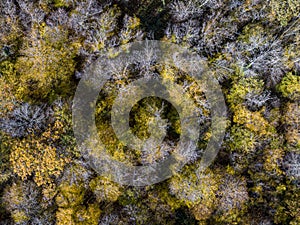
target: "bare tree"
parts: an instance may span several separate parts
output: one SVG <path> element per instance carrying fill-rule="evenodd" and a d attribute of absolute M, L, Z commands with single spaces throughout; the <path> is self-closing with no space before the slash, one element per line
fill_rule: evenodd
<path fill-rule="evenodd" d="M 44 105 L 39 106 L 37 105 L 32 105 L 25 103 L 19 107 L 14 110 L 7 118 L 2 119 L 2 124 L 1 122 L 0 128 L 14 137 L 22 137 L 30 133 L 30 132 L 39 131 L 43 130 L 47 125 L 47 121 L 49 121 L 51 114 L 51 110 Z"/>
<path fill-rule="evenodd" d="M 291 152 L 287 154 L 284 159 L 284 165 L 286 173 L 287 176 L 292 177 L 298 180 L 300 179 L 300 154 L 296 152 Z"/>
<path fill-rule="evenodd" d="M 220 203 L 217 211 L 220 212 L 227 212 L 233 209 L 235 209 L 240 210 L 243 206 L 243 205 L 249 198 L 247 190 L 246 182 L 245 180 L 240 178 L 236 178 L 231 175 L 226 175 L 218 191 L 218 195 L 221 196 L 220 201 Z"/>
<path fill-rule="evenodd" d="M 170 3 L 169 8 L 170 8 L 170 12 L 174 21 L 177 22 L 181 22 L 185 21 L 189 19 L 193 19 L 198 18 L 203 14 L 203 10 L 202 7 L 210 0 L 198 0 L 194 1 L 190 0 L 184 1 L 177 0 L 177 1 Z"/>

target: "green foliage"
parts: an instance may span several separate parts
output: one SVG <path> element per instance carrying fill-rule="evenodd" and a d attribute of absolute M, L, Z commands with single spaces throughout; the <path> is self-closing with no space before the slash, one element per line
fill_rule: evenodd
<path fill-rule="evenodd" d="M 80 205 L 83 201 L 84 200 L 84 196 L 85 190 L 82 184 L 81 185 L 75 184 L 70 185 L 66 183 L 64 183 L 59 186 L 59 193 L 56 197 L 55 199 L 56 203 L 58 206 L 63 208 L 76 206 Z"/>
<path fill-rule="evenodd" d="M 5 79 L 5 77 L 0 75 L 0 116 L 3 118 L 10 112 L 13 110 L 15 105 L 16 105 L 17 101 L 14 95 L 12 95 L 12 90 L 13 88 L 11 84 L 8 80 Z M 1 71 L 3 71 L 2 68 Z M 6 64 L 5 62 L 4 64 Z"/>
<path fill-rule="evenodd" d="M 165 225 L 186 224 L 287 224 L 300 225 L 299 204 L 299 156 L 300 138 L 299 134 L 300 64 L 299 14 L 300 4 L 298 0 L 243 1 L 237 0 L 216 1 L 196 0 L 177 1 L 165 0 L 120 1 L 79 0 L 6 0 L 0 2 L 0 224 L 64 225 L 107 224 Z M 199 164 L 201 154 L 211 136 L 210 128 L 211 120 L 210 102 L 206 99 L 204 86 L 173 66 L 162 64 L 158 55 L 150 49 L 146 49 L 146 55 L 136 53 L 136 62 L 123 68 L 107 65 L 112 78 L 100 92 L 95 114 L 96 124 L 99 136 L 112 158 L 128 165 L 147 165 L 164 160 L 166 156 L 173 153 L 175 158 L 184 157 L 184 152 L 173 152 L 182 133 L 179 114 L 171 103 L 155 97 L 145 98 L 136 103 L 130 112 L 129 125 L 134 136 L 146 141 L 152 136 L 166 134 L 163 144 L 145 149 L 131 149 L 118 139 L 111 125 L 110 112 L 119 91 L 128 91 L 127 85 L 143 76 L 148 79 L 156 79 L 172 88 L 174 82 L 185 89 L 185 96 L 171 91 L 169 97 L 179 104 L 188 97 L 194 102 L 197 110 L 194 115 L 201 121 L 201 134 L 196 153 L 184 168 L 166 181 L 146 187 L 123 187 L 101 174 L 96 174 L 85 156 L 80 154 L 72 130 L 71 98 L 76 88 L 76 82 L 81 79 L 95 60 L 106 60 L 102 57 L 114 58 L 120 52 L 114 47 L 145 39 L 162 40 L 182 45 L 191 49 L 210 65 L 204 69 L 217 78 L 228 103 L 228 129 L 217 159 L 208 170 L 200 171 Z M 93 149 L 90 160 L 102 158 L 100 149 Z"/>
<path fill-rule="evenodd" d="M 282 26 L 286 26 L 291 19 L 299 15 L 300 7 L 300 2 L 297 0 L 283 0 L 279 1 L 275 0 L 271 0 L 272 14 L 274 14 L 276 19 L 280 22 Z"/>
<path fill-rule="evenodd" d="M 67 0 L 52 0 L 53 3 L 55 7 L 69 7 L 71 5 L 71 1 Z"/>
<path fill-rule="evenodd" d="M 264 84 L 263 81 L 255 78 L 249 77 L 242 77 L 242 78 L 234 82 L 230 91 L 227 96 L 227 99 L 230 104 L 233 110 L 237 105 L 244 103 L 247 94 L 252 93 L 258 94 L 262 93 L 264 88 Z"/>
<path fill-rule="evenodd" d="M 291 100 L 299 100 L 300 96 L 300 76 L 294 75 L 292 73 L 288 73 L 282 80 L 280 84 L 278 86 L 278 91 L 280 91 L 283 96 L 290 99 Z"/>
<path fill-rule="evenodd" d="M 276 210 L 275 217 L 275 223 L 278 224 L 297 224 L 298 221 L 300 221 L 300 213 L 299 215 L 300 203 L 299 199 L 300 197 L 300 193 L 299 188 L 298 188 L 294 186 L 288 186 L 288 187 L 284 189 L 282 198 L 283 196 L 283 201 L 279 205 Z"/>
<path fill-rule="evenodd" d="M 257 142 L 257 138 L 254 132 L 252 132 L 249 130 L 241 126 L 237 126 L 235 125 L 231 127 L 230 134 L 231 137 L 229 143 L 229 148 L 231 151 L 244 152 L 249 153 L 254 151 L 255 145 Z"/>

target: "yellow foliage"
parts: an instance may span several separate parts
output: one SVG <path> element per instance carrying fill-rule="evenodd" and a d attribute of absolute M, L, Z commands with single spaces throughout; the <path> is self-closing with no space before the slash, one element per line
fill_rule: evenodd
<path fill-rule="evenodd" d="M 192 207 L 191 211 L 194 216 L 196 220 L 201 221 L 208 219 L 211 215 L 213 211 L 212 205 L 210 203 L 209 205 L 205 204 L 198 204 L 193 207 Z"/>
<path fill-rule="evenodd" d="M 119 185 L 111 181 L 109 178 L 103 177 L 98 176 L 92 180 L 91 181 L 89 185 L 91 189 L 94 193 L 96 196 L 98 202 L 105 201 L 109 202 L 113 202 L 116 201 L 121 194 L 122 193 L 120 190 Z"/>
<path fill-rule="evenodd" d="M 282 161 L 284 156 L 284 151 L 281 149 L 265 149 L 264 154 L 264 168 L 269 174 L 278 176 L 282 174 L 283 172 L 280 167 Z"/>
<path fill-rule="evenodd" d="M 96 204 L 91 204 L 87 207 L 85 207 L 83 206 L 78 209 L 75 214 L 75 218 L 76 224 L 81 225 L 89 224 L 90 225 L 98 225 L 99 218 L 101 214 L 101 210 L 100 210 L 98 205 Z"/>
<path fill-rule="evenodd" d="M 184 174 L 179 174 L 172 177 L 170 181 L 170 189 L 173 194 L 186 205 L 190 208 L 194 208 L 196 213 L 200 211 L 195 208 L 201 208 L 205 206 L 212 210 L 216 198 L 215 194 L 218 189 L 220 180 L 218 174 L 212 173 L 212 171 L 208 169 L 202 172 L 192 171 L 187 169 L 182 173 Z M 211 210 L 207 210 L 210 215 Z"/>
<path fill-rule="evenodd" d="M 66 156 L 58 154 L 55 146 L 55 142 L 59 140 L 60 136 L 56 133 L 62 128 L 56 125 L 61 122 L 57 121 L 53 127 L 49 126 L 47 130 L 38 137 L 32 134 L 25 138 L 21 140 L 16 140 L 12 148 L 10 156 L 10 160 L 13 170 L 22 180 L 26 180 L 30 176 L 34 175 L 33 179 L 38 186 L 51 184 L 57 176 L 58 177 L 61 173 L 65 165 L 70 162 L 70 158 Z"/>
<path fill-rule="evenodd" d="M 26 215 L 24 211 L 17 210 L 13 212 L 12 217 L 15 223 L 23 223 L 29 220 L 29 219 Z"/>
<path fill-rule="evenodd" d="M 230 90 L 229 94 L 227 95 L 227 99 L 233 109 L 235 109 L 236 106 L 244 102 L 245 100 L 246 95 L 249 93 L 260 93 L 263 91 L 263 87 L 264 85 L 263 81 L 255 78 L 249 77 L 246 78 L 244 77 L 237 82 L 235 82 Z"/>
<path fill-rule="evenodd" d="M 249 111 L 246 107 L 242 106 L 238 105 L 240 106 L 237 106 L 234 112 L 233 121 L 234 122 L 240 125 L 243 125 L 251 131 L 256 133 L 257 135 L 262 136 L 269 135 L 272 133 L 273 129 L 268 123 L 265 118 L 261 115 L 261 112 L 253 112 Z"/>
<path fill-rule="evenodd" d="M 59 208 L 56 213 L 56 224 L 59 225 L 83 225 L 87 224 L 92 225 L 97 225 L 101 214 L 101 211 L 97 205 L 93 204 L 92 204 L 87 207 L 83 206 L 80 206 L 76 208 Z"/>
<path fill-rule="evenodd" d="M 299 121 L 300 115 L 300 105 L 297 103 L 288 103 L 285 109 L 285 112 L 283 118 L 283 122 L 286 126 L 286 129 L 285 138 L 289 144 L 293 146 L 300 147 L 300 119 Z"/>
<path fill-rule="evenodd" d="M 62 184 L 59 189 L 60 192 L 59 193 L 56 197 L 56 202 L 59 207 L 70 207 L 78 205 L 82 203 L 84 195 L 84 188 L 80 185 L 72 184 L 74 185 Z"/>
<path fill-rule="evenodd" d="M 69 94 L 72 89 L 72 83 L 71 76 L 73 75 L 75 68 L 75 63 L 74 58 L 77 52 L 78 46 L 67 41 L 67 32 L 58 29 L 40 26 L 33 28 L 32 33 L 30 38 L 23 42 L 22 56 L 17 59 L 15 66 L 18 75 L 16 80 L 19 84 L 16 91 L 16 96 L 22 99 L 28 100 L 32 99 L 48 99 L 53 100 L 56 95 L 64 95 Z"/>
<path fill-rule="evenodd" d="M 56 224 L 59 225 L 74 225 L 76 224 L 73 219 L 72 217 L 74 212 L 75 211 L 71 208 L 59 208 L 56 213 Z"/>
<path fill-rule="evenodd" d="M 91 204 L 87 207 L 83 205 L 85 190 L 82 184 L 71 184 L 71 185 L 65 182 L 60 185 L 58 194 L 56 197 L 56 203 L 59 207 L 56 213 L 56 219 L 58 225 L 73 224 L 82 224 L 82 225 L 86 224 L 97 225 L 101 212 L 97 204 Z"/>

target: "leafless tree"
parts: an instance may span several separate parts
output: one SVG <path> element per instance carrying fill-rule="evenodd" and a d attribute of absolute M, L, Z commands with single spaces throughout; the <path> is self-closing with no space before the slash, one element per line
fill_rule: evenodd
<path fill-rule="evenodd" d="M 41 194 L 40 190 L 36 185 L 34 182 L 30 181 L 26 182 L 22 182 L 14 183 L 10 186 L 7 187 L 4 192 L 2 199 L 5 204 L 6 209 L 13 214 L 17 212 L 23 212 L 26 217 L 29 218 L 25 222 L 25 223 L 30 221 L 30 219 L 37 217 L 42 210 L 39 199 L 39 197 Z"/>
<path fill-rule="evenodd" d="M 208 2 L 210 1 L 208 0 L 191 0 L 183 1 L 177 0 L 177 1 L 170 3 L 169 8 L 170 8 L 170 12 L 175 22 L 181 22 L 185 21 L 189 19 L 193 19 L 198 18 L 202 15 L 203 11 L 202 7 Z"/>
<path fill-rule="evenodd" d="M 68 14 L 65 9 L 61 8 L 58 8 L 58 9 L 50 13 L 50 14 L 46 19 L 47 26 L 48 25 L 52 27 L 62 26 L 66 27 L 69 21 L 69 17 Z"/>
<path fill-rule="evenodd" d="M 226 176 L 221 185 L 219 189 L 219 191 L 218 195 L 221 196 L 220 201 L 220 203 L 218 209 L 219 212 L 227 212 L 232 209 L 241 209 L 243 204 L 247 201 L 249 197 L 248 195 L 247 188 L 245 180 L 233 177 L 232 175 L 226 175 Z"/>
<path fill-rule="evenodd" d="M 112 214 L 108 214 L 102 217 L 99 222 L 99 225 L 113 225 L 117 224 L 119 220 L 119 216 L 117 214 L 111 213 Z"/>
<path fill-rule="evenodd" d="M 8 118 L 6 118 L 2 119 L 2 124 L 1 122 L 0 128 L 14 137 L 22 137 L 34 131 L 40 131 L 44 129 L 47 125 L 47 120 L 48 122 L 50 118 L 52 113 L 51 110 L 44 105 L 40 106 L 36 105 L 31 105 L 27 103 L 24 103 L 19 107 L 14 110 Z"/>
<path fill-rule="evenodd" d="M 262 93 L 255 93 L 251 92 L 246 95 L 245 100 L 245 104 L 250 110 L 254 111 L 258 110 L 267 103 L 267 101 L 271 100 L 272 98 L 270 96 L 270 91 L 266 91 Z"/>
<path fill-rule="evenodd" d="M 39 7 L 31 1 L 25 0 L 26 1 L 21 0 L 17 0 L 18 3 L 21 10 L 20 13 L 19 17 L 20 15 L 21 20 L 27 29 L 30 25 L 31 25 L 35 23 L 39 24 L 44 21 L 45 16 L 46 14 L 43 9 Z"/>
<path fill-rule="evenodd" d="M 293 177 L 299 180 L 300 178 L 300 154 L 296 152 L 291 152 L 287 154 L 284 159 L 284 165 L 286 173 L 287 176 L 292 177 Z"/>

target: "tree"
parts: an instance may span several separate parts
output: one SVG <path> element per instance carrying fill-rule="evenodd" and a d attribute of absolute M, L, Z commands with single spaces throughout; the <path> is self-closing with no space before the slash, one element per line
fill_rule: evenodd
<path fill-rule="evenodd" d="M 31 105 L 28 103 L 22 103 L 19 107 L 14 109 L 10 114 L 8 118 L 2 119 L 2 124 L 0 125 L 0 129 L 8 133 L 13 137 L 22 137 L 26 136 L 31 133 L 40 132 L 46 128 L 48 120 L 51 115 L 51 110 L 45 105 Z"/>
<path fill-rule="evenodd" d="M 11 214 L 13 219 L 16 224 L 26 224 L 34 217 L 42 212 L 42 209 L 40 203 L 40 198 L 41 190 L 37 187 L 35 183 L 31 181 L 26 182 L 16 181 L 12 185 L 7 187 L 4 192 L 3 200 L 7 209 Z"/>
<path fill-rule="evenodd" d="M 284 109 L 284 114 L 282 118 L 282 122 L 285 128 L 285 138 L 288 144 L 293 147 L 296 148 L 300 146 L 300 136 L 299 129 L 300 123 L 299 119 L 300 113 L 300 106 L 298 102 L 293 103 L 289 102 Z"/>
<path fill-rule="evenodd" d="M 90 181 L 89 185 L 91 189 L 95 195 L 98 202 L 102 202 L 104 201 L 109 202 L 113 202 L 117 200 L 121 193 L 121 189 L 118 184 L 115 183 L 110 180 L 109 178 L 98 176 Z"/>
<path fill-rule="evenodd" d="M 31 35 L 27 40 L 23 42 L 22 52 L 22 56 L 17 59 L 15 66 L 18 75 L 15 81 L 18 85 L 16 89 L 16 94 L 19 98 L 31 101 L 44 100 L 54 101 L 57 96 L 65 96 L 71 92 L 73 83 L 71 77 L 73 75 L 75 68 L 75 64 L 74 57 L 76 57 L 78 45 L 69 41 L 68 40 L 68 33 L 62 29 L 58 27 L 51 28 L 46 26 L 41 25 L 39 26 L 33 27 Z"/>
<path fill-rule="evenodd" d="M 72 129 L 68 123 L 70 122 L 70 115 L 64 113 L 65 107 L 59 108 L 56 102 L 53 107 L 53 121 L 47 125 L 46 129 L 38 134 L 31 133 L 26 136 L 27 137 L 14 139 L 7 143 L 12 150 L 10 153 L 10 161 L 13 172 L 24 181 L 28 180 L 32 178 L 38 186 L 42 186 L 42 190 L 44 199 L 49 202 L 54 197 L 56 184 L 55 183 L 62 173 L 65 166 L 71 162 L 72 157 L 76 158 L 76 151 L 74 151 L 74 137 L 70 136 L 73 134 L 69 131 Z"/>
<path fill-rule="evenodd" d="M 287 153 L 287 154 L 284 159 L 284 165 L 286 173 L 287 176 L 293 179 L 299 180 L 300 176 L 300 156 L 299 152 L 292 151 L 292 152 Z"/>
<path fill-rule="evenodd" d="M 280 84 L 278 85 L 278 89 L 282 94 L 283 96 L 288 98 L 292 100 L 299 100 L 300 96 L 300 76 L 294 75 L 292 73 L 288 73 L 282 80 Z"/>
<path fill-rule="evenodd" d="M 279 2 L 275 0 L 271 0 L 270 4 L 272 9 L 272 13 L 275 14 L 275 18 L 280 22 L 282 26 L 286 26 L 290 20 L 294 17 L 299 16 L 300 5 L 299 1 L 293 0 L 284 0 Z"/>
<path fill-rule="evenodd" d="M 55 200 L 59 208 L 56 212 L 56 224 L 62 225 L 67 223 L 71 225 L 80 224 L 86 224 L 97 225 L 101 212 L 100 207 L 96 204 L 90 204 L 87 206 L 84 205 L 84 199 L 85 189 L 83 185 L 81 184 L 78 185 L 74 184 L 71 185 L 66 182 L 62 182 L 59 187 L 59 192 Z"/>
<path fill-rule="evenodd" d="M 247 208 L 246 204 L 249 199 L 246 181 L 243 177 L 237 177 L 231 174 L 226 174 L 223 178 L 221 184 L 217 193 L 219 203 L 216 212 L 218 217 L 217 221 L 231 223 L 237 223 L 241 220 L 240 216 L 245 212 Z"/>
<path fill-rule="evenodd" d="M 172 177 L 169 184 L 170 193 L 172 194 L 192 210 L 196 219 L 200 220 L 204 220 L 209 218 L 213 212 L 215 206 L 216 196 L 216 192 L 218 189 L 220 180 L 219 179 L 220 177 L 215 173 L 208 169 L 205 171 L 196 171 L 200 168 L 194 166 L 186 167 L 184 171 Z"/>

